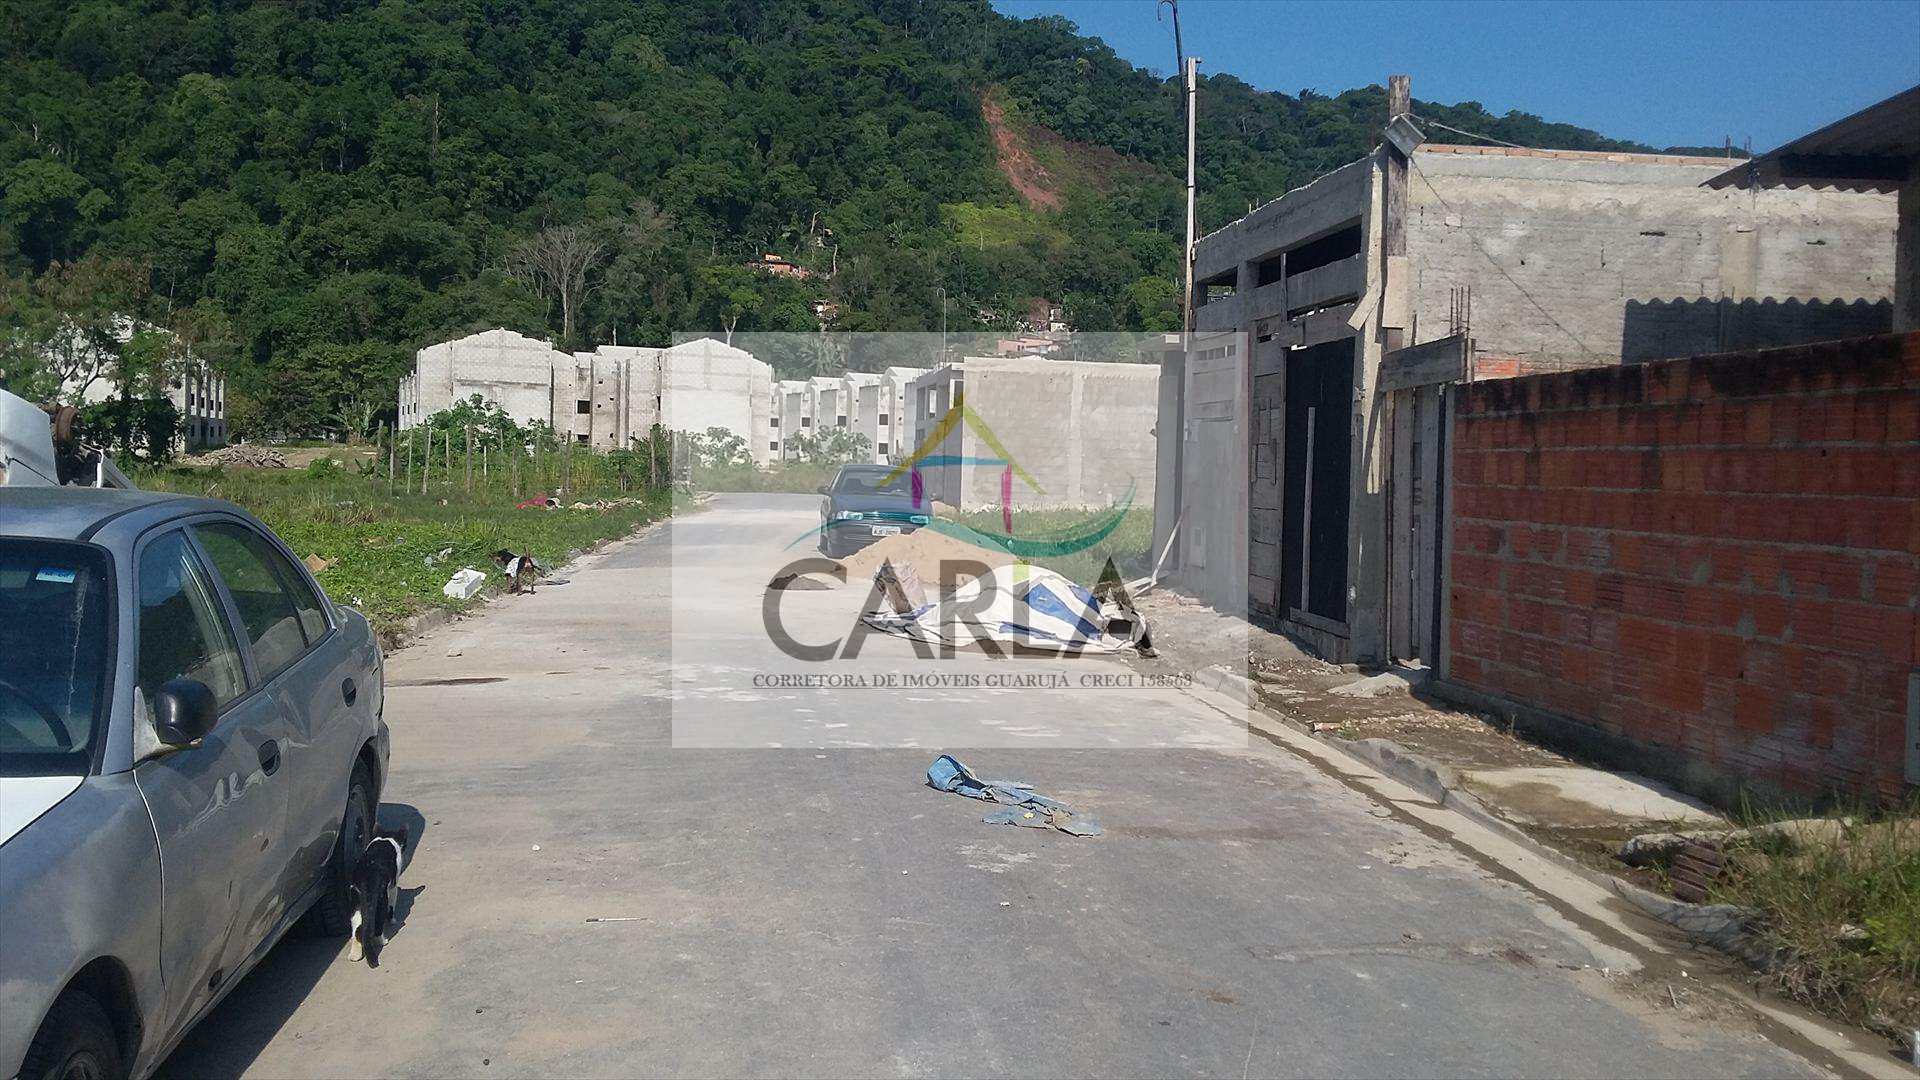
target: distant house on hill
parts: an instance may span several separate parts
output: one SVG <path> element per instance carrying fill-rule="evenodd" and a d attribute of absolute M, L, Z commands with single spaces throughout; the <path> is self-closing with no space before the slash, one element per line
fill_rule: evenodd
<path fill-rule="evenodd" d="M 801 266 L 775 253 L 765 253 L 759 263 L 748 264 L 752 267 L 775 276 L 805 280 L 817 276 L 815 271 Z"/>

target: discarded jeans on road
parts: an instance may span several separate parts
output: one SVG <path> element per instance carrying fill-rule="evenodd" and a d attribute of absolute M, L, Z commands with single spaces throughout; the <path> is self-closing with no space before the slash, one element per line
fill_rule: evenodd
<path fill-rule="evenodd" d="M 1004 808 L 985 815 L 983 822 L 993 824 L 1010 824 L 1022 827 L 1051 827 L 1076 836 L 1099 836 L 1103 830 L 1096 818 L 1086 813 L 1077 813 L 1067 804 L 1036 793 L 1025 783 L 1006 780 L 982 780 L 951 755 L 944 754 L 934 760 L 927 772 L 928 784 L 938 790 L 1003 804 Z"/>

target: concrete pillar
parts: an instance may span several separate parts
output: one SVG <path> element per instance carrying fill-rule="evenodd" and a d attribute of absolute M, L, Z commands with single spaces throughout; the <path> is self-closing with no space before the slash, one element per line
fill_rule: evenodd
<path fill-rule="evenodd" d="M 1892 329 L 1897 332 L 1920 331 L 1920 159 L 1917 158 L 1898 194 L 1898 217 L 1895 258 L 1895 291 Z"/>

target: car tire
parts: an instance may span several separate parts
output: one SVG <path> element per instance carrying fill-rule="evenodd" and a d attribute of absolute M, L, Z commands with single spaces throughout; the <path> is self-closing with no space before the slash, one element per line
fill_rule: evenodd
<path fill-rule="evenodd" d="M 303 920 L 303 929 L 311 936 L 340 937 L 347 935 L 351 929 L 352 900 L 350 886 L 353 867 L 373 835 L 376 810 L 372 777 L 365 763 L 356 763 L 351 777 L 341 825 L 334 849 L 324 871 L 325 881 L 321 894 Z"/>
<path fill-rule="evenodd" d="M 29 1047 L 20 1071 L 21 1080 L 114 1080 L 128 1075 L 111 1020 L 100 1004 L 88 993 L 73 989 L 56 1000 Z"/>

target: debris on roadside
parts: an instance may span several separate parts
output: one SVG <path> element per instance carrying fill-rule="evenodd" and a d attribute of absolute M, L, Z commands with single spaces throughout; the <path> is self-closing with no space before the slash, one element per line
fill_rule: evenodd
<path fill-rule="evenodd" d="M 1678 899 L 1697 904 L 1706 904 L 1715 881 L 1726 871 L 1726 857 L 1719 843 L 1707 841 L 1689 843 L 1673 856 L 1669 871 L 1672 893 Z"/>
<path fill-rule="evenodd" d="M 874 579 L 896 614 L 910 615 L 925 608 L 927 604 L 926 594 L 917 570 L 913 564 L 907 563 L 897 568 L 889 561 L 882 564 Z"/>
<path fill-rule="evenodd" d="M 1633 866 L 1650 866 L 1668 861 L 1691 844 L 1710 844 L 1721 849 L 1776 842 L 1781 842 L 1797 847 L 1836 842 L 1856 823 L 1852 818 L 1809 818 L 1785 820 L 1742 829 L 1644 833 L 1631 837 L 1623 843 L 1617 854 L 1621 861 Z"/>
<path fill-rule="evenodd" d="M 771 579 L 767 587 L 772 590 L 807 591 L 821 591 L 837 588 L 840 582 L 829 574 L 817 571 L 801 573 L 782 573 Z"/>
<path fill-rule="evenodd" d="M 560 505 L 558 500 L 546 494 L 538 494 L 516 504 L 516 509 L 526 510 L 531 509 L 555 509 Z"/>
<path fill-rule="evenodd" d="M 334 565 L 334 560 L 325 559 L 317 554 L 310 554 L 301 561 L 311 574 L 317 575 Z"/>
<path fill-rule="evenodd" d="M 450 598 L 458 600 L 468 600 L 473 598 L 485 584 L 486 576 L 474 568 L 467 567 L 456 572 L 443 587 L 443 594 Z"/>
<path fill-rule="evenodd" d="M 424 565 L 431 567 L 439 564 L 450 558 L 454 549 L 450 546 L 441 548 L 438 552 L 424 557 Z"/>
<path fill-rule="evenodd" d="M 1151 648 L 1145 620 L 1129 605 L 1097 600 L 1091 592 L 1052 570 L 1023 563 L 1002 566 L 957 588 L 951 595 L 909 611 L 867 611 L 860 617 L 868 626 L 885 633 L 938 645 L 963 646 L 990 642 L 1035 650 L 1104 654 L 1137 647 Z"/>
<path fill-rule="evenodd" d="M 288 468 L 287 458 L 277 450 L 254 444 L 239 443 L 225 446 L 190 459 L 190 463 L 251 468 Z"/>
<path fill-rule="evenodd" d="M 927 769 L 927 783 L 935 789 L 976 799 L 1002 804 L 1002 808 L 983 816 L 984 823 L 1036 828 L 1049 827 L 1077 836 L 1099 836 L 1104 830 L 1094 815 L 1075 811 L 1067 804 L 1036 793 L 1029 784 L 1006 780 L 982 780 L 951 755 L 942 754 Z"/>
<path fill-rule="evenodd" d="M 1328 690 L 1328 694 L 1346 697 L 1378 697 L 1400 693 L 1409 693 L 1423 684 L 1425 680 L 1424 673 L 1401 668 L 1396 668 L 1334 687 Z"/>

